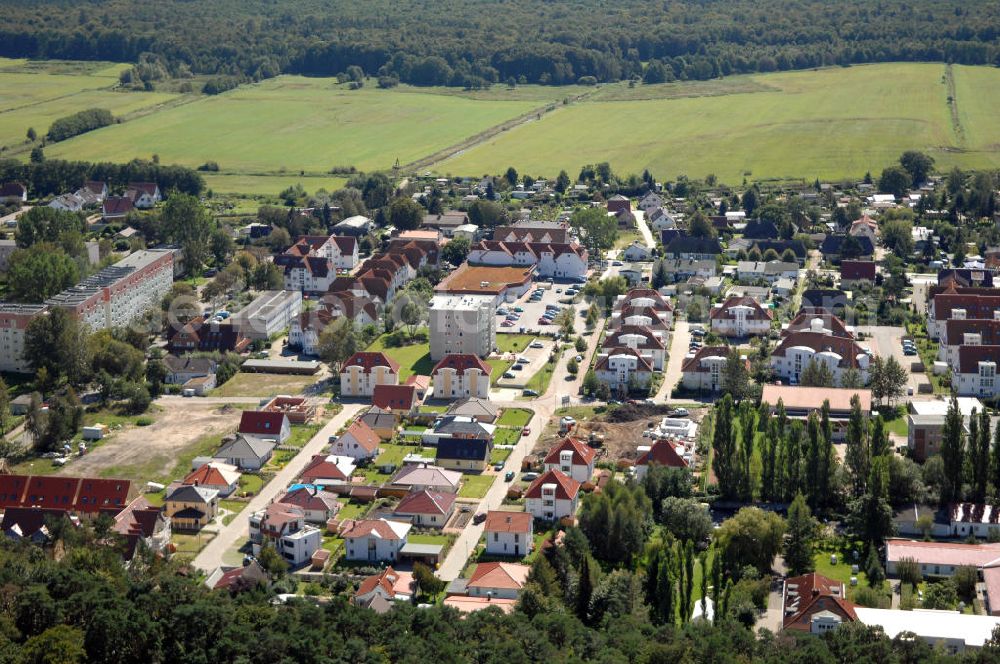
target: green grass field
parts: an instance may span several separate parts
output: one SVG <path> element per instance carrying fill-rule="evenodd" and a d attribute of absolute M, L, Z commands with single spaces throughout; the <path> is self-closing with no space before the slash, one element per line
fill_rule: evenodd
<path fill-rule="evenodd" d="M 296 174 L 283 175 L 224 174 L 202 173 L 207 188 L 212 190 L 216 194 L 226 194 L 250 192 L 256 195 L 264 195 L 273 196 L 288 188 L 300 184 L 308 193 L 313 194 L 322 188 L 330 192 L 344 187 L 347 182 L 346 178 L 331 176 L 300 176 Z M 255 206 L 252 211 L 257 211 Z"/>
<path fill-rule="evenodd" d="M 457 495 L 462 498 L 474 498 L 478 499 L 482 498 L 486 495 L 496 478 L 494 475 L 475 475 L 463 474 L 461 487 Z"/>
<path fill-rule="evenodd" d="M 427 156 L 500 123 L 539 107 L 544 102 L 534 99 L 497 100 L 479 101 L 466 96 L 368 88 L 352 92 L 332 79 L 284 76 L 199 100 L 115 127 L 108 127 L 53 147 L 51 156 L 74 156 L 79 159 L 124 161 L 157 153 L 163 162 L 193 166 L 216 160 L 224 173 L 277 173 L 281 171 L 323 173 L 336 166 L 353 166 L 366 170 L 391 167 L 397 159 L 403 164 Z"/>
<path fill-rule="evenodd" d="M 366 350 L 373 351 L 381 351 L 400 364 L 399 379 L 401 384 L 412 375 L 430 375 L 435 363 L 430 359 L 429 343 L 411 345 L 407 346 L 387 348 L 384 343 L 385 334 L 375 340 Z"/>
<path fill-rule="evenodd" d="M 56 61 L 39 63 L 0 58 L 0 145 L 12 148 L 24 143 L 27 129 L 32 126 L 41 138 L 54 120 L 88 108 L 98 107 L 108 109 L 117 117 L 162 104 L 176 98 L 176 94 L 151 92 L 116 92 L 109 89 L 118 83 L 118 74 L 129 65 L 108 63 L 68 63 Z"/>
<path fill-rule="evenodd" d="M 896 63 L 736 77 L 717 82 L 671 84 L 630 89 L 623 85 L 605 86 L 589 100 L 560 108 L 537 121 L 522 125 L 434 166 L 441 173 L 499 172 L 509 164 L 523 172 L 552 173 L 563 167 L 573 175 L 583 164 L 609 161 L 617 172 L 638 173 L 647 167 L 659 177 L 674 179 L 679 173 L 701 178 L 712 172 L 726 182 L 739 183 L 746 173 L 750 179 L 858 177 L 870 170 L 875 174 L 906 149 L 926 149 L 942 167 L 995 167 L 1000 164 L 1000 126 L 993 119 L 1000 96 L 1000 69 L 957 66 L 953 68 L 961 133 L 953 129 L 947 99 L 949 93 L 943 64 Z M 684 96 L 684 86 L 690 86 L 699 96 Z"/>

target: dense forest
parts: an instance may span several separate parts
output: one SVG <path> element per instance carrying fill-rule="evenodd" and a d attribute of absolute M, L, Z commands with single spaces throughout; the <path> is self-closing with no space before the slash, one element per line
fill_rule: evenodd
<path fill-rule="evenodd" d="M 398 81 L 420 85 L 480 86 L 495 83 L 571 84 L 587 76 L 586 81 L 706 79 L 733 74 L 888 61 L 934 61 L 1000 65 L 1000 2 L 953 0 L 843 0 L 833 3 L 816 0 L 615 0 L 562 0 L 555 2 L 472 0 L 371 0 L 363 3 L 350 0 L 164 0 L 154 3 L 131 0 L 93 0 L 84 4 L 60 0 L 0 0 L 0 56 L 144 62 L 136 73 L 148 84 L 158 75 L 208 74 L 243 81 L 272 77 L 280 73 L 333 76 L 354 65 L 388 85 Z"/>

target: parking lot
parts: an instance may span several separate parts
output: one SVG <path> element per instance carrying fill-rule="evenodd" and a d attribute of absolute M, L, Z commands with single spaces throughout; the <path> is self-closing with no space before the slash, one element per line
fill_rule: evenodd
<path fill-rule="evenodd" d="M 498 308 L 496 328 L 498 332 L 511 332 L 555 334 L 558 330 L 558 325 L 551 323 L 540 323 L 540 318 L 546 313 L 548 304 L 561 308 L 572 306 L 577 310 L 575 327 L 579 331 L 583 326 L 583 320 L 578 311 L 585 311 L 588 306 L 582 300 L 570 306 L 559 301 L 572 297 L 565 290 L 579 288 L 580 284 L 566 283 L 549 283 L 536 281 L 534 286 L 523 296 L 513 303 L 505 303 Z M 510 325 L 503 325 L 508 316 L 518 316 Z M 532 299 L 537 289 L 542 289 L 540 298 Z"/>
<path fill-rule="evenodd" d="M 929 384 L 926 374 L 922 372 L 911 372 L 910 368 L 913 363 L 921 361 L 918 355 L 907 356 L 903 353 L 902 338 L 905 333 L 902 327 L 894 326 L 861 326 L 856 330 L 866 335 L 866 339 L 858 343 L 863 347 L 868 347 L 874 355 L 881 355 L 884 359 L 893 356 L 908 373 L 908 387 L 913 389 L 913 394 L 919 394 L 920 384 Z"/>
<path fill-rule="evenodd" d="M 533 343 L 541 344 L 542 348 L 534 348 L 530 346 L 515 356 L 529 360 L 527 363 L 516 364 L 512 366 L 510 372 L 514 376 L 510 378 L 501 377 L 497 383 L 499 387 L 523 387 L 545 364 L 554 346 L 554 342 L 550 338 L 540 337 Z M 518 365 L 521 369 L 515 369 Z"/>

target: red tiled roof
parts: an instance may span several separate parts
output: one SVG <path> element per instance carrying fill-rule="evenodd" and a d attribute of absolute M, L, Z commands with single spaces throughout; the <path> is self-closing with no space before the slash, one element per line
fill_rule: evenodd
<path fill-rule="evenodd" d="M 750 307 L 753 311 L 752 315 L 748 316 L 748 320 L 771 320 L 774 314 L 768 309 L 763 308 L 753 297 L 747 296 L 734 296 L 727 297 L 720 307 L 715 307 L 711 310 L 710 319 L 729 319 L 733 317 L 729 312 L 730 307 L 743 306 Z"/>
<path fill-rule="evenodd" d="M 495 588 L 509 590 L 519 590 L 526 584 L 530 568 L 526 565 L 501 562 L 479 563 L 468 582 L 466 587 Z"/>
<path fill-rule="evenodd" d="M 637 371 L 643 371 L 652 372 L 652 367 L 650 362 L 637 351 L 629 347 L 621 347 L 605 348 L 601 351 L 607 355 L 600 358 L 595 365 L 595 370 L 607 370 L 611 356 L 626 355 L 634 356 L 637 360 Z"/>
<path fill-rule="evenodd" d="M 996 295 L 981 295 L 977 294 L 944 292 L 933 297 L 932 302 L 935 320 L 941 321 L 951 319 L 953 309 L 962 309 L 966 311 L 965 319 L 993 319 L 995 311 L 1000 310 L 1000 291 L 994 291 Z"/>
<path fill-rule="evenodd" d="M 532 530 L 533 517 L 530 513 L 524 512 L 494 511 L 488 511 L 484 526 L 485 532 L 527 533 Z"/>
<path fill-rule="evenodd" d="M 380 366 L 387 367 L 394 373 L 398 373 L 400 368 L 400 364 L 382 352 L 363 351 L 357 352 L 345 361 L 342 366 L 342 373 L 347 366 L 357 366 L 362 367 L 364 373 L 371 373 L 375 366 Z"/>
<path fill-rule="evenodd" d="M 549 470 L 540 476 L 530 485 L 525 493 L 525 498 L 541 498 L 542 494 L 542 486 L 546 484 L 556 484 L 556 499 L 572 500 L 577 496 L 580 487 L 580 483 L 558 470 Z"/>
<path fill-rule="evenodd" d="M 1000 366 L 1000 346 L 966 346 L 964 345 L 959 347 L 959 373 L 966 374 L 979 373 L 979 362 L 993 362 Z"/>
<path fill-rule="evenodd" d="M 659 292 L 654 289 L 648 288 L 634 288 L 629 290 L 619 304 L 619 309 L 623 306 L 628 306 L 632 300 L 642 298 L 648 298 L 654 300 L 653 308 L 659 311 L 672 311 L 674 308 L 670 301 L 662 296 Z"/>
<path fill-rule="evenodd" d="M 609 334 L 605 339 L 602 345 L 606 347 L 626 346 L 618 341 L 622 335 L 642 335 L 646 340 L 637 347 L 641 349 L 649 349 L 664 350 L 665 348 L 663 341 L 654 335 L 653 331 L 648 326 L 634 325 L 623 325 Z"/>
<path fill-rule="evenodd" d="M 372 403 L 376 406 L 388 410 L 410 410 L 415 406 L 418 400 L 417 393 L 417 389 L 415 385 L 394 385 L 380 384 L 375 386 L 372 397 Z"/>
<path fill-rule="evenodd" d="M 329 455 L 324 455 L 314 455 L 300 474 L 300 479 L 304 482 L 311 482 L 322 479 L 346 481 L 349 479 L 339 467 L 333 461 L 329 460 Z"/>
<path fill-rule="evenodd" d="M 784 611 L 783 628 L 796 631 L 811 631 L 811 617 L 822 611 L 829 611 L 838 615 L 845 621 L 857 621 L 855 605 L 846 599 L 844 584 L 816 573 L 811 573 L 801 576 L 787 578 L 784 584 Z"/>
<path fill-rule="evenodd" d="M 96 512 L 104 510 L 120 510 L 126 506 L 132 485 L 129 480 L 64 477 L 46 477 L 19 475 L 0 475 L 0 508 L 17 507 L 31 507 L 54 508 L 80 512 Z"/>
<path fill-rule="evenodd" d="M 821 309 L 815 309 L 811 310 L 801 310 L 782 332 L 782 336 L 786 336 L 792 332 L 799 331 L 810 331 L 812 321 L 818 318 L 822 321 L 824 329 L 828 329 L 833 335 L 849 338 L 854 338 L 853 334 L 847 330 L 846 325 L 843 320 L 832 314 L 829 310 Z"/>
<path fill-rule="evenodd" d="M 401 539 L 384 519 L 368 519 L 353 522 L 347 530 L 341 534 L 344 539 L 364 537 L 374 534 L 385 540 L 397 540 Z"/>
<path fill-rule="evenodd" d="M 283 427 L 287 420 L 287 416 L 281 412 L 249 411 L 244 411 L 242 414 L 238 432 L 243 434 L 260 435 L 279 435 Z"/>
<path fill-rule="evenodd" d="M 565 437 L 552 447 L 544 459 L 543 463 L 548 464 L 558 464 L 560 461 L 560 454 L 564 451 L 572 451 L 572 464 L 590 466 L 593 462 L 596 455 L 596 451 L 578 439 L 571 437 Z"/>
<path fill-rule="evenodd" d="M 638 457 L 637 461 L 637 465 L 644 465 L 655 464 L 668 467 L 680 468 L 684 468 L 688 466 L 687 462 L 678 454 L 674 445 L 670 441 L 664 440 L 659 440 L 654 442 L 650 449 Z"/>
<path fill-rule="evenodd" d="M 353 255 L 357 247 L 357 241 L 355 237 L 351 236 L 342 236 L 334 235 L 329 238 L 334 244 L 336 244 L 341 253 L 345 255 Z"/>
<path fill-rule="evenodd" d="M 343 435 L 350 434 L 359 445 L 369 453 L 377 449 L 380 443 L 379 437 L 367 424 L 360 420 L 355 420 Z"/>
<path fill-rule="evenodd" d="M 876 264 L 871 261 L 843 260 L 841 263 L 841 279 L 846 280 L 874 280 L 876 275 Z"/>
<path fill-rule="evenodd" d="M 950 319 L 945 322 L 945 333 L 944 337 L 948 345 L 962 345 L 964 334 L 978 334 L 982 336 L 981 345 L 1000 345 L 1000 320 L 990 319 Z"/>
<path fill-rule="evenodd" d="M 865 353 L 853 339 L 817 332 L 797 331 L 786 335 L 772 353 L 772 356 L 784 357 L 787 349 L 794 347 L 807 347 L 817 352 L 831 351 L 842 357 L 839 366 L 857 368 L 859 364 L 857 358 Z"/>
<path fill-rule="evenodd" d="M 110 196 L 102 202 L 102 210 L 104 215 L 124 215 L 133 210 L 134 206 L 132 200 L 126 197 Z"/>
<path fill-rule="evenodd" d="M 487 376 L 492 373 L 492 367 L 477 356 L 473 354 L 465 354 L 457 353 L 447 355 L 435 365 L 432 374 L 437 374 L 438 370 L 445 368 L 455 370 L 457 375 L 464 375 L 466 370 L 477 369 Z"/>
<path fill-rule="evenodd" d="M 338 512 L 342 506 L 336 498 L 336 495 L 330 492 L 306 487 L 301 487 L 287 492 L 277 500 L 280 503 L 297 507 L 303 510 Z"/>
<path fill-rule="evenodd" d="M 697 350 L 695 354 L 691 357 L 685 358 L 682 364 L 682 373 L 701 372 L 706 372 L 709 370 L 701 365 L 701 360 L 707 357 L 720 356 L 727 359 L 730 349 L 726 346 L 703 346 Z"/>
<path fill-rule="evenodd" d="M 380 573 L 365 578 L 359 586 L 355 596 L 365 596 L 380 586 L 388 598 L 394 598 L 396 594 L 401 592 L 408 595 L 412 595 L 414 591 L 413 585 L 414 581 L 411 572 L 398 572 L 390 566 Z"/>
<path fill-rule="evenodd" d="M 441 515 L 447 515 L 452 511 L 457 494 L 426 490 L 422 490 L 409 493 L 403 498 L 394 510 L 396 514 Z"/>
<path fill-rule="evenodd" d="M 230 483 L 224 473 L 212 463 L 207 463 L 194 470 L 190 473 L 182 480 L 182 484 L 202 486 L 229 486 Z M 235 479 L 239 479 L 239 473 L 234 471 Z"/>

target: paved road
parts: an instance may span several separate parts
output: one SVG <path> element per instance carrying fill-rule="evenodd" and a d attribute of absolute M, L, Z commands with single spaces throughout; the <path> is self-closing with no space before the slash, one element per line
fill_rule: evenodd
<path fill-rule="evenodd" d="M 918 313 L 927 314 L 927 296 L 930 286 L 938 284 L 936 275 L 921 274 L 915 273 L 906 273 L 912 285 L 912 291 L 911 302 L 915 306 Z"/>
<path fill-rule="evenodd" d="M 554 400 L 545 396 L 529 403 L 535 414 L 529 425 L 531 429 L 531 435 L 522 437 L 507 460 L 504 469 L 487 494 L 480 502 L 477 512 L 482 513 L 499 508 L 510 485 L 503 481 L 502 474 L 508 470 L 519 471 L 524 457 L 535 446 L 545 425 L 555 410 Z M 483 534 L 485 523 L 473 524 L 471 520 L 455 541 L 436 573 L 439 578 L 448 581 L 458 578 Z M 525 408 L 525 402 L 495 402 L 500 408 Z"/>
<path fill-rule="evenodd" d="M 860 342 L 863 346 L 867 345 L 875 355 L 880 355 L 886 359 L 890 356 L 894 356 L 899 363 L 908 373 L 908 387 L 913 389 L 914 394 L 919 394 L 919 385 L 929 383 L 925 372 L 911 372 L 910 367 L 913 362 L 919 361 L 919 356 L 905 356 L 903 352 L 901 339 L 904 333 L 904 328 L 893 326 L 860 326 L 856 329 L 868 337 L 865 341 Z"/>
<path fill-rule="evenodd" d="M 642 236 L 647 248 L 652 249 L 656 249 L 656 243 L 653 237 L 652 233 L 646 220 L 644 211 L 640 210 L 636 210 L 634 213 L 637 221 L 637 227 Z"/>
<path fill-rule="evenodd" d="M 689 350 L 691 337 L 689 323 L 685 320 L 675 321 L 674 325 L 666 370 L 663 381 L 657 393 L 654 397 L 656 403 L 669 402 L 671 390 L 675 387 L 682 377 L 682 368 L 683 362 Z"/>
<path fill-rule="evenodd" d="M 240 546 L 248 537 L 249 529 L 247 516 L 264 508 L 292 483 L 313 456 L 322 452 L 328 441 L 330 436 L 352 419 L 363 409 L 368 407 L 364 404 L 345 404 L 342 410 L 327 423 L 300 451 L 249 503 L 242 513 L 220 532 L 195 558 L 193 562 L 194 566 L 210 573 L 222 564 L 224 555 L 231 549 Z"/>

